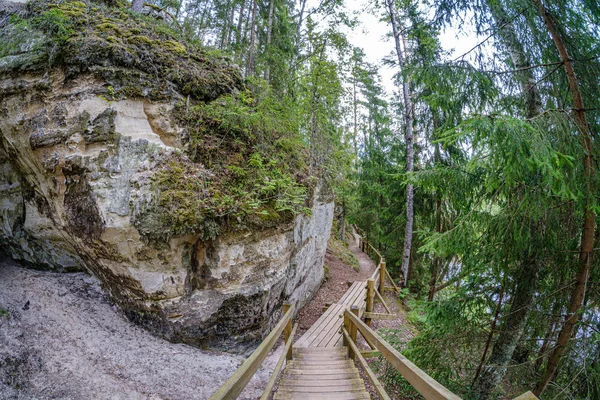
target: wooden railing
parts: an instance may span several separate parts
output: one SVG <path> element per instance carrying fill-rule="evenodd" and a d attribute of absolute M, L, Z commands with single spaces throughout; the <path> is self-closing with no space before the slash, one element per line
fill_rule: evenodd
<path fill-rule="evenodd" d="M 268 354 L 274 346 L 281 334 L 284 333 L 285 348 L 281 355 L 260 400 L 266 400 L 269 396 L 286 360 L 292 360 L 292 343 L 297 327 L 297 323 L 292 329 L 292 317 L 295 311 L 295 306 L 286 302 L 283 306 L 283 317 L 263 342 L 229 379 L 211 396 L 209 400 L 232 400 L 237 398 L 257 371 Z"/>
<path fill-rule="evenodd" d="M 385 341 L 374 331 L 368 326 L 352 311 L 348 309 L 344 313 L 344 326 L 343 330 L 344 338 L 344 344 L 351 349 L 350 357 L 354 359 L 358 358 L 364 369 L 367 375 L 372 382 L 381 399 L 390 399 L 365 360 L 362 356 L 356 344 L 356 332 L 360 332 L 366 341 L 374 346 L 381 354 L 425 399 L 430 400 L 455 399 L 459 400 L 460 398 L 451 392 L 442 385 L 436 381 L 403 356 Z"/>
<path fill-rule="evenodd" d="M 372 245 L 368 239 L 368 235 L 367 235 L 359 228 L 355 226 L 355 228 L 359 234 L 359 248 L 370 257 L 375 257 L 375 261 L 378 265 L 383 259 L 383 257 L 379 251 Z"/>

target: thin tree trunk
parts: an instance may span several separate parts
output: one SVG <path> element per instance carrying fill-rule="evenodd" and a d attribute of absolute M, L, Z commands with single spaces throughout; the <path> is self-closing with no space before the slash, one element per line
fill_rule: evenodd
<path fill-rule="evenodd" d="M 354 124 L 353 142 L 354 148 L 354 157 L 355 165 L 358 165 L 358 161 L 357 138 L 357 121 L 358 117 L 357 110 L 357 99 L 356 76 L 354 76 L 353 83 L 353 102 Z M 356 64 L 355 67 L 356 69 Z M 355 73 L 356 75 L 356 70 Z"/>
<path fill-rule="evenodd" d="M 503 281 L 494 317 L 490 327 L 490 331 L 485 345 L 481 360 L 476 371 L 474 376 L 473 383 L 476 382 L 485 363 L 486 356 L 495 332 L 500 312 L 502 307 L 502 303 L 504 296 L 505 288 L 505 284 Z"/>
<path fill-rule="evenodd" d="M 240 47 L 243 36 L 243 27 L 244 15 L 246 0 L 242 0 L 241 2 L 236 32 L 236 45 Z"/>
<path fill-rule="evenodd" d="M 580 310 L 583 305 L 590 268 L 594 241 L 595 223 L 596 216 L 593 207 L 595 193 L 594 184 L 594 169 L 592 153 L 592 142 L 590 128 L 588 123 L 582 96 L 571 58 L 569 56 L 563 37 L 555 25 L 554 19 L 545 7 L 541 0 L 533 0 L 554 42 L 564 67 L 574 105 L 574 118 L 579 131 L 579 135 L 585 154 L 583 163 L 586 185 L 586 202 L 576 283 L 572 293 L 567 316 L 559 335 L 556 344 L 548 361 L 544 374 L 533 391 L 538 397 L 543 393 L 551 379 L 556 374 L 560 360 L 572 335 L 575 326 L 580 318 Z"/>
<path fill-rule="evenodd" d="M 227 48 L 231 45 L 233 31 L 235 12 L 235 1 L 231 1 L 231 6 L 229 12 L 229 26 L 228 26 L 226 42 L 224 47 Z"/>
<path fill-rule="evenodd" d="M 487 2 L 498 29 L 498 33 L 501 39 L 508 51 L 512 62 L 516 70 L 522 71 L 516 74 L 516 78 L 519 82 L 521 86 L 521 91 L 524 97 L 527 118 L 532 118 L 541 113 L 541 100 L 535 77 L 529 68 L 531 64 L 527 57 L 522 43 L 516 35 L 514 27 L 505 11 L 498 2 L 488 0 Z"/>
<path fill-rule="evenodd" d="M 414 189 L 412 183 L 408 183 L 406 187 L 406 225 L 401 270 L 404 276 L 404 285 L 406 286 L 408 282 L 409 268 L 411 254 L 414 216 Z M 406 169 L 407 173 L 412 173 L 414 169 L 413 120 L 414 121 L 412 100 L 410 96 L 410 85 L 406 77 L 403 77 L 402 92 L 403 96 L 405 128 L 406 152 L 407 164 Z M 406 65 L 405 49 L 402 49 L 401 40 L 402 35 L 393 0 L 386 0 L 395 43 L 395 48 L 399 66 L 402 71 Z"/>
<path fill-rule="evenodd" d="M 492 353 L 485 367 L 482 368 L 479 377 L 472 387 L 472 391 L 474 399 L 487 399 L 505 374 L 507 366 L 522 335 L 526 324 L 538 281 L 539 265 L 534 255 L 530 254 L 524 258 L 515 278 L 516 284 L 509 313 L 505 317 L 498 339 L 493 348 Z"/>
<path fill-rule="evenodd" d="M 271 39 L 272 38 L 273 20 L 274 4 L 274 0 L 270 0 L 269 5 L 268 21 L 267 30 L 266 52 L 268 56 L 267 61 L 267 65 L 264 73 L 264 77 L 267 82 L 270 82 L 270 63 L 269 59 Z"/>
<path fill-rule="evenodd" d="M 246 76 L 254 76 L 255 68 L 256 39 L 256 20 L 258 7 L 257 0 L 254 0 L 252 8 L 252 17 L 250 25 L 250 40 L 248 52 Z"/>
<path fill-rule="evenodd" d="M 436 255 L 433 260 L 430 280 L 429 285 L 428 301 L 433 301 L 436 293 L 435 287 L 437 283 L 437 279 L 439 271 L 439 257 Z M 441 207 L 442 201 L 440 193 L 436 193 L 436 226 L 435 230 L 436 234 L 441 232 Z M 439 143 L 436 142 L 435 145 L 434 155 L 436 164 L 439 164 L 441 159 L 440 152 Z M 439 123 L 436 114 L 433 110 L 432 115 L 434 127 L 434 133 L 439 127 Z"/>
<path fill-rule="evenodd" d="M 232 1 L 230 0 L 227 3 L 223 20 L 223 25 L 221 33 L 221 37 L 219 47 L 222 51 L 226 46 L 226 43 L 228 34 L 228 30 L 231 28 L 231 24 L 228 24 L 228 23 L 230 19 L 230 14 L 232 11 Z"/>

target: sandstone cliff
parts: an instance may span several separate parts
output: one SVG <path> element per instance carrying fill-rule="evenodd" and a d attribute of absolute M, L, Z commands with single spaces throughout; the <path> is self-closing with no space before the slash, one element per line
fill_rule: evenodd
<path fill-rule="evenodd" d="M 244 84 L 237 68 L 225 58 L 185 43 L 166 25 L 151 23 L 153 17 L 134 15 L 115 4 L 33 1 L 23 8 L 4 2 L 0 8 L 0 167 L 0 245 L 9 255 L 33 267 L 66 271 L 84 269 L 98 277 L 109 294 L 131 319 L 170 339 L 234 351 L 259 339 L 278 319 L 282 301 L 306 302 L 319 286 L 323 276 L 323 261 L 333 215 L 333 199 L 326 186 L 307 176 L 298 139 L 286 129 L 283 111 L 269 103 L 268 90 L 250 92 Z"/>

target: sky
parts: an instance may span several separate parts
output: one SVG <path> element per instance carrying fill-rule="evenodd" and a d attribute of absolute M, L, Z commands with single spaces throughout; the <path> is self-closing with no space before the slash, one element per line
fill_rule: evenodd
<path fill-rule="evenodd" d="M 346 32 L 350 43 L 363 49 L 368 62 L 379 65 L 386 56 L 395 56 L 393 38 L 385 36 L 392 30 L 388 20 L 382 21 L 373 12 L 374 0 L 346 0 L 346 8 L 349 13 L 356 13 L 361 27 Z M 444 49 L 451 51 L 451 58 L 459 57 L 477 45 L 480 39 L 473 33 L 466 34 L 460 33 L 455 28 L 447 28 L 440 37 L 440 41 Z M 380 72 L 386 91 L 390 94 L 394 91 L 393 76 L 398 72 L 394 66 L 380 66 Z M 466 31 L 473 27 L 466 26 Z"/>

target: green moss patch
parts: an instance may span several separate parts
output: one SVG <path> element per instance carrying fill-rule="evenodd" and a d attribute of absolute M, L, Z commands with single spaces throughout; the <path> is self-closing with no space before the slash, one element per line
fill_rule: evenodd
<path fill-rule="evenodd" d="M 183 42 L 174 29 L 165 22 L 155 20 L 150 17 L 130 12 L 128 8 L 109 7 L 99 3 L 86 4 L 80 1 L 55 2 L 44 0 L 35 0 L 27 4 L 27 14 L 22 17 L 12 16 L 10 23 L 0 29 L 0 35 L 11 39 L 0 45 L 0 71 L 43 70 L 51 66 L 63 67 L 67 73 L 67 78 L 75 77 L 83 73 L 93 72 L 115 88 L 116 98 L 124 98 L 132 92 L 121 90 L 126 86 L 136 85 L 141 88 L 145 97 L 152 99 L 162 99 L 179 95 L 189 96 L 193 99 L 207 101 L 243 88 L 241 75 L 237 67 L 231 65 L 226 58 L 217 53 Z M 138 73 L 124 73 L 123 70 L 134 71 Z M 32 45 L 24 48 L 23 43 Z"/>

